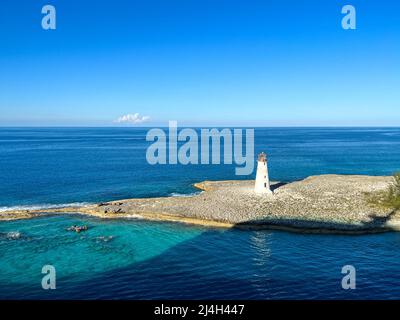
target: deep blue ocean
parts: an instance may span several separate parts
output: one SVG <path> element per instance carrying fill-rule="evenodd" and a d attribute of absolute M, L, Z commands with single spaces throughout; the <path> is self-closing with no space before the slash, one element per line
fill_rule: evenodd
<path fill-rule="evenodd" d="M 48 214 L 36 219 L 0 222 L 0 299 L 228 299 L 400 299 L 400 232 L 356 236 L 301 234 L 277 231 L 248 231 L 199 227 L 175 223 L 152 222 L 133 219 L 121 220 L 104 220 L 77 215 Z M 201 180 L 253 179 L 255 175 L 244 177 L 235 176 L 235 165 L 150 165 L 145 161 L 146 150 L 150 143 L 145 140 L 147 129 L 131 128 L 0 128 L 0 211 L 17 207 L 57 206 L 80 203 L 90 203 L 133 197 L 179 196 L 196 192 L 191 185 Z M 271 180 L 292 181 L 312 175 L 329 173 L 348 174 L 389 175 L 400 170 L 400 128 L 261 128 L 255 130 L 255 153 L 266 151 L 269 156 L 269 168 Z M 53 290 L 42 290 L 42 267 L 48 263 L 56 268 L 57 289 Z M 356 290 L 344 290 L 341 285 L 343 265 L 353 265 L 356 269 Z M 90 230 L 79 234 L 65 230 L 73 224 L 88 225 Z"/>

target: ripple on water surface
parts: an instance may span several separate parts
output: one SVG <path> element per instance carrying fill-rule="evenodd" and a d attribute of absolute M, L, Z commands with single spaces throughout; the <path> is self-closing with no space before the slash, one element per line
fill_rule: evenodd
<path fill-rule="evenodd" d="M 231 230 L 197 227 L 180 224 L 142 221 L 138 220 L 102 220 L 80 216 L 52 215 L 35 219 L 4 222 L 0 222 L 0 298 L 75 298 L 79 299 L 96 298 L 132 298 L 149 299 L 153 298 L 188 299 L 216 298 L 283 299 L 339 298 L 343 299 L 366 298 L 400 298 L 400 255 L 399 250 L 400 234 L 396 233 L 357 236 L 296 234 L 276 231 L 253 231 Z M 47 264 L 55 265 L 57 273 L 57 289 L 53 291 L 41 290 L 41 267 Z M 354 265 L 357 270 L 357 288 L 354 292 L 341 289 L 341 267 L 348 264 Z M 78 233 L 66 230 L 72 225 L 89 225 L 88 231 Z"/>

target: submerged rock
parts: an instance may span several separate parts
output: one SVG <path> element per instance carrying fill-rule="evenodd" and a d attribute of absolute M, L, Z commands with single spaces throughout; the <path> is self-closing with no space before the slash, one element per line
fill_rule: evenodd
<path fill-rule="evenodd" d="M 330 175 L 310 176 L 304 180 L 287 183 L 271 183 L 272 195 L 262 195 L 254 193 L 254 180 L 206 181 L 194 184 L 196 188 L 205 191 L 190 197 L 167 197 L 130 199 L 105 202 L 100 204 L 77 207 L 72 212 L 70 208 L 51 209 L 51 212 L 68 213 L 80 213 L 105 218 L 121 218 L 138 217 L 151 220 L 162 220 L 205 225 L 209 226 L 251 228 L 272 228 L 309 230 L 317 232 L 371 232 L 393 230 L 400 230 L 400 212 L 393 209 L 373 205 L 369 200 L 370 196 L 385 191 L 393 182 L 392 176 Z M 21 218 L 36 215 L 40 212 L 47 212 L 43 210 L 32 210 L 27 213 L 19 211 L 9 211 L 0 213 L 0 220 Z M 88 228 L 73 226 L 71 230 L 77 232 L 84 231 Z"/>
<path fill-rule="evenodd" d="M 20 239 L 22 235 L 21 234 L 20 232 L 16 231 L 12 231 L 10 232 L 0 233 L 0 238 L 4 238 L 10 240 L 15 240 Z"/>
<path fill-rule="evenodd" d="M 114 237 L 112 236 L 100 236 L 95 239 L 99 242 L 108 242 L 112 240 L 113 240 Z"/>
<path fill-rule="evenodd" d="M 74 225 L 66 229 L 69 231 L 76 231 L 74 232 L 80 233 L 82 231 L 86 231 L 88 230 L 88 226 L 84 225 L 85 226 L 78 226 Z"/>
<path fill-rule="evenodd" d="M 205 181 L 194 185 L 205 192 L 191 197 L 173 197 L 130 199 L 111 202 L 100 208 L 88 208 L 84 211 L 90 214 L 106 217 L 122 217 L 135 214 L 141 216 L 145 219 L 178 221 L 183 222 L 226 227 L 283 228 L 307 229 L 317 231 L 326 231 L 361 232 L 389 230 L 400 228 L 400 218 L 398 214 L 389 209 L 374 206 L 369 203 L 367 195 L 386 190 L 392 181 L 393 177 L 364 176 L 350 175 L 322 175 L 309 177 L 303 180 L 290 183 L 271 183 L 273 195 L 259 195 L 254 192 L 254 181 L 250 180 L 230 181 Z"/>

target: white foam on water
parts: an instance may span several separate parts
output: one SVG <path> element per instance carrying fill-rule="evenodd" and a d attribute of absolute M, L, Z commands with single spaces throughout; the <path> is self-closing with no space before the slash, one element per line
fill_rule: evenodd
<path fill-rule="evenodd" d="M 19 239 L 21 237 L 21 233 L 17 231 L 11 231 L 13 232 L 8 232 L 6 235 L 7 239 L 16 240 L 14 239 Z"/>
<path fill-rule="evenodd" d="M 128 215 L 124 218 L 133 219 L 143 219 L 145 218 L 141 215 L 137 214 L 132 214 Z"/>
<path fill-rule="evenodd" d="M 11 206 L 6 206 L 0 207 L 0 212 L 10 211 L 25 210 L 35 210 L 50 209 L 48 210 L 60 208 L 74 207 L 78 207 L 88 205 L 91 203 L 83 202 L 75 202 L 77 203 L 56 204 L 41 204 L 31 205 Z"/>
<path fill-rule="evenodd" d="M 187 194 L 180 193 L 176 193 L 174 192 L 169 194 L 169 196 L 174 197 L 190 197 L 198 195 L 203 192 L 201 191 L 199 192 L 195 192 Z"/>

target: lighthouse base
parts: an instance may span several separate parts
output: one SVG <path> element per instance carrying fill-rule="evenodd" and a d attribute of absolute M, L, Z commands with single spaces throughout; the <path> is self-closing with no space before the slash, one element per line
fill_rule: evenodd
<path fill-rule="evenodd" d="M 261 189 L 255 189 L 255 193 L 261 195 L 273 195 L 273 192 L 272 191 L 268 189 L 263 188 Z"/>

